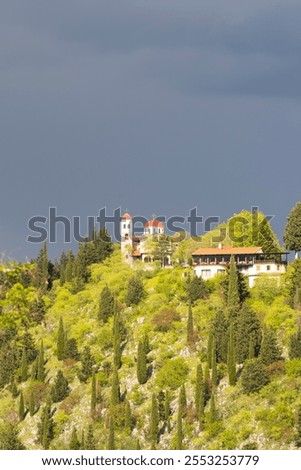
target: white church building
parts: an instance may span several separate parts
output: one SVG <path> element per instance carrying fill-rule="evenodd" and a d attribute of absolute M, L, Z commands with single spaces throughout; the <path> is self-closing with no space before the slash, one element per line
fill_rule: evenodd
<path fill-rule="evenodd" d="M 121 216 L 120 225 L 121 247 L 121 251 L 126 262 L 131 263 L 135 260 L 140 260 L 146 263 L 151 262 L 154 260 L 149 248 L 148 241 L 151 237 L 160 237 L 160 235 L 164 234 L 164 223 L 154 217 L 145 223 L 143 229 L 143 234 L 139 236 L 133 233 L 133 220 L 130 214 L 127 212 Z M 163 262 L 164 266 L 171 266 L 171 254 L 167 254 Z"/>

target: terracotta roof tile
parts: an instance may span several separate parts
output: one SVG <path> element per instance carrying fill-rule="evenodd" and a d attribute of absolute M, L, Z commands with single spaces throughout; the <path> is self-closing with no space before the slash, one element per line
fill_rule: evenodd
<path fill-rule="evenodd" d="M 257 246 L 258 247 L 225 247 L 217 248 L 219 247 L 213 248 L 200 248 L 192 253 L 192 256 L 205 255 L 234 255 L 253 254 L 262 253 L 262 248 Z"/>

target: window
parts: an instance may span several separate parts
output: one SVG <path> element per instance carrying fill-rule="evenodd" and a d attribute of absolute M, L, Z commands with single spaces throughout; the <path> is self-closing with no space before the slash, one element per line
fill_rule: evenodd
<path fill-rule="evenodd" d="M 128 224 L 128 229 L 130 229 L 130 224 Z"/>
<path fill-rule="evenodd" d="M 271 266 L 269 265 L 267 265 L 267 271 L 270 271 L 271 270 Z"/>
<path fill-rule="evenodd" d="M 211 270 L 209 269 L 203 269 L 202 271 L 201 269 L 201 274 L 202 278 L 210 278 L 211 276 Z"/>
<path fill-rule="evenodd" d="M 123 228 L 126 229 L 126 224 L 125 225 L 124 223 Z"/>

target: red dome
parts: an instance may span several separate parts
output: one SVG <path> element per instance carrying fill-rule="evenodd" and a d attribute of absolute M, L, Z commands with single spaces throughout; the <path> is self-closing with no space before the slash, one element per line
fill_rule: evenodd
<path fill-rule="evenodd" d="M 121 219 L 132 219 L 131 215 L 129 213 L 125 213 L 125 214 L 121 216 Z"/>
<path fill-rule="evenodd" d="M 163 222 L 160 221 L 156 219 L 153 219 L 149 221 L 143 226 L 146 227 L 159 227 L 163 228 L 164 226 Z"/>

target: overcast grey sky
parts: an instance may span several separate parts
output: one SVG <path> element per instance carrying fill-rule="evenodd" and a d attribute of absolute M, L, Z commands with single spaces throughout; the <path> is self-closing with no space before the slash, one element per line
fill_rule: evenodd
<path fill-rule="evenodd" d="M 56 206 L 59 213 L 69 216 L 97 215 L 98 209 L 105 206 L 111 211 L 120 206 L 133 214 L 186 215 L 189 208 L 197 206 L 201 216 L 217 215 L 224 219 L 233 213 L 256 205 L 267 214 L 275 214 L 273 226 L 281 239 L 287 213 L 300 198 L 301 80 L 301 1 L 284 0 L 147 0 L 2 0 L 0 7 L 0 147 L 1 151 L 0 182 L 0 251 L 19 259 L 34 256 L 41 247 L 26 244 L 28 219 L 34 215 L 47 215 L 49 206 Z M 60 237 L 59 243 L 50 250 L 52 257 L 65 248 Z"/>

